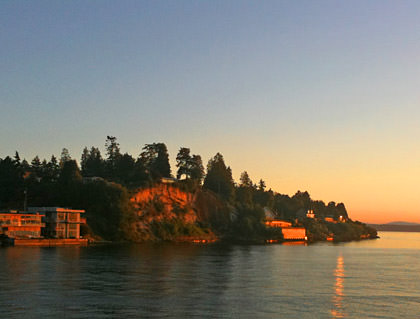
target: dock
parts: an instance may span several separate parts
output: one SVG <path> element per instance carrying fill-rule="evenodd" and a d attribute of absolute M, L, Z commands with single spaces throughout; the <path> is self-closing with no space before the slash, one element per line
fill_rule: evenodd
<path fill-rule="evenodd" d="M 29 239 L 7 238 L 3 238 L 1 241 L 2 246 L 40 246 L 44 247 L 65 246 L 71 245 L 74 246 L 88 246 L 88 239 L 50 239 L 46 238 L 34 239 Z"/>

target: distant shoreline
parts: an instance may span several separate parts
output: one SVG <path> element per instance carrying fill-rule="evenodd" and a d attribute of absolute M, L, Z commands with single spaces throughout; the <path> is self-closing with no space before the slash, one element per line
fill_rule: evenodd
<path fill-rule="evenodd" d="M 378 231 L 387 231 L 406 232 L 420 232 L 420 225 L 402 225 L 382 224 L 366 224 L 369 226 L 374 228 Z"/>

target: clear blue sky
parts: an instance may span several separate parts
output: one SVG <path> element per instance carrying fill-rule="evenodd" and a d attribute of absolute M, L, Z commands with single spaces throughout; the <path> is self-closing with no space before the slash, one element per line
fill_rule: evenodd
<path fill-rule="evenodd" d="M 103 147 L 106 135 L 116 135 L 123 151 L 137 156 L 145 143 L 166 142 L 173 162 L 180 145 L 188 147 L 206 161 L 217 152 L 221 152 L 237 178 L 242 170 L 247 170 L 255 181 L 262 177 L 272 189 L 292 195 L 298 189 L 309 191 L 315 199 L 344 201 L 353 217 L 368 221 L 401 219 L 420 221 L 420 191 L 417 187 L 420 173 L 420 1 L 1 1 L 0 8 L 0 157 L 11 155 L 17 150 L 30 161 L 37 153 L 42 158 L 60 154 L 62 148 L 67 147 L 74 158 L 79 159 L 83 146 Z"/>

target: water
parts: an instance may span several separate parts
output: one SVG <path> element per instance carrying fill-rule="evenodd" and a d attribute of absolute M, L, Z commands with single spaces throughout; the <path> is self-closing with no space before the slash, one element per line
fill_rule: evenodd
<path fill-rule="evenodd" d="M 174 244 L 47 248 L 39 247 L 13 247 L 0 249 L 0 313 L 3 318 L 278 318 L 418 318 L 420 313 L 420 233 L 403 233 L 381 232 L 381 239 L 340 244 L 324 243 L 307 246 L 263 245 L 235 246 Z"/>

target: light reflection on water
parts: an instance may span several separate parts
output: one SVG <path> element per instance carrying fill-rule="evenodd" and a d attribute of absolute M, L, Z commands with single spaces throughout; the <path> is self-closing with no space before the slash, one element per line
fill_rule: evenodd
<path fill-rule="evenodd" d="M 246 246 L 154 244 L 48 248 L 42 247 L 13 247 L 0 249 L 0 310 L 4 318 L 132 318 L 146 317 L 163 318 L 300 318 L 417 318 L 420 307 L 418 284 L 420 280 L 420 249 L 409 248 L 420 243 L 420 234 L 405 234 L 381 233 L 381 240 L 337 244 L 323 243 L 308 246 L 266 245 L 250 245 Z M 403 249 L 394 249 L 398 242 Z"/>
<path fill-rule="evenodd" d="M 337 266 L 334 272 L 335 280 L 335 294 L 333 298 L 333 303 L 334 307 L 331 311 L 332 317 L 335 318 L 342 318 L 346 317 L 343 307 L 344 287 L 344 260 L 342 256 L 340 255 L 337 259 Z"/>

